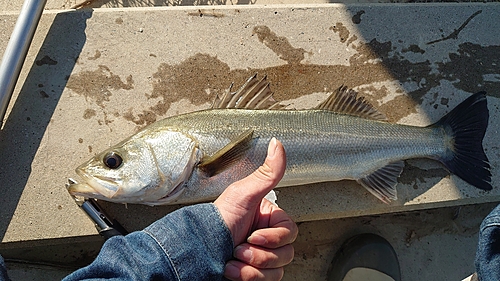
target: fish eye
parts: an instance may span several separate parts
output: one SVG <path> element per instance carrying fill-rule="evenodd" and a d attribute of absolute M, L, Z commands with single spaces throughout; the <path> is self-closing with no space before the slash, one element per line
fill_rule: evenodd
<path fill-rule="evenodd" d="M 121 166 L 121 165 L 123 161 L 122 157 L 118 154 L 114 152 L 110 152 L 106 154 L 103 159 L 103 163 L 109 168 L 112 169 L 116 169 Z"/>

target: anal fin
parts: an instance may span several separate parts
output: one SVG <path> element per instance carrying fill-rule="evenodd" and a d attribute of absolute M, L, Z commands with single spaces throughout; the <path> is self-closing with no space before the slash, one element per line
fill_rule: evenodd
<path fill-rule="evenodd" d="M 397 194 L 396 187 L 398 178 L 401 174 L 404 167 L 404 161 L 396 161 L 398 162 L 391 163 L 377 170 L 371 174 L 363 178 L 357 180 L 357 182 L 367 189 L 371 193 L 379 199 L 385 203 L 390 203 L 391 200 L 397 200 Z"/>
<path fill-rule="evenodd" d="M 212 176 L 217 174 L 224 170 L 230 166 L 235 162 L 241 158 L 244 154 L 250 147 L 253 134 L 253 130 L 250 129 L 239 135 L 236 139 L 235 139 L 211 156 L 202 159 L 202 160 L 198 167 L 208 175 L 206 176 Z"/>

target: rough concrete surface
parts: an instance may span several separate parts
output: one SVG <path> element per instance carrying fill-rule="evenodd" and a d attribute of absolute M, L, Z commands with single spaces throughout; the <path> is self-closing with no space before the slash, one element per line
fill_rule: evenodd
<path fill-rule="evenodd" d="M 5 164 L 0 167 L 0 251 L 64 241 L 68 239 L 95 239 L 95 229 L 65 191 L 64 184 L 68 177 L 75 177 L 74 168 L 97 153 L 156 120 L 180 113 L 206 108 L 217 93 L 222 93 L 233 81 L 237 87 L 252 74 L 267 75 L 276 98 L 292 108 L 307 108 L 316 105 L 342 84 L 355 88 L 394 122 L 424 126 L 436 121 L 469 95 L 480 90 L 488 91 L 490 123 L 484 142 L 485 149 L 492 165 L 493 185 L 499 180 L 499 149 L 498 145 L 500 72 L 500 36 L 493 36 L 500 28 L 498 4 L 385 5 L 335 5 L 320 5 L 156 8 L 102 9 L 60 12 L 48 11 L 43 15 L 18 83 L 0 138 L 0 154 Z M 451 175 L 440 165 L 430 160 L 408 160 L 398 186 L 399 200 L 389 205 L 382 204 L 354 182 L 346 181 L 280 189 L 277 202 L 299 222 L 368 215 L 498 201 L 500 191 L 482 192 Z M 178 207 L 125 206 L 107 203 L 102 206 L 130 230 L 139 229 Z M 2 12 L 0 16 L 0 54 L 4 51 L 16 18 L 16 13 Z"/>
<path fill-rule="evenodd" d="M 283 280 L 288 281 L 312 280 L 317 281 L 326 280 L 331 261 L 338 249 L 346 239 L 357 234 L 366 233 L 376 233 L 386 238 L 393 246 L 398 256 L 403 281 L 440 280 L 462 280 L 474 272 L 474 260 L 478 236 L 479 223 L 489 211 L 496 206 L 496 202 L 481 204 L 372 216 L 315 221 L 299 223 L 299 236 L 294 244 L 295 256 L 291 264 L 286 267 Z M 1 249 L 0 253 L 7 259 L 8 272 L 13 280 L 58 280 L 83 264 L 92 260 L 103 241 L 98 237 L 88 238 L 83 241 L 72 241 L 68 243 L 55 243 L 50 245 L 22 247 L 18 246 L 12 249 Z M 44 263 L 35 263 L 32 261 L 40 261 L 42 256 Z"/>

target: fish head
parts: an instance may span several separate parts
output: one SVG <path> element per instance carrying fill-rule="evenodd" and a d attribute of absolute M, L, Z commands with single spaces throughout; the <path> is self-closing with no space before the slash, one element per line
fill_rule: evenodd
<path fill-rule="evenodd" d="M 139 137 L 134 137 L 124 141 L 98 154 L 76 168 L 76 172 L 83 180 L 82 182 L 69 184 L 67 188 L 69 193 L 73 196 L 80 196 L 99 199 L 112 202 L 123 203 L 135 203 L 153 205 L 165 204 L 174 200 L 181 194 L 184 187 L 184 182 L 188 180 L 199 157 L 199 151 L 195 141 L 190 137 L 180 132 L 172 131 L 166 131 L 147 138 Z"/>

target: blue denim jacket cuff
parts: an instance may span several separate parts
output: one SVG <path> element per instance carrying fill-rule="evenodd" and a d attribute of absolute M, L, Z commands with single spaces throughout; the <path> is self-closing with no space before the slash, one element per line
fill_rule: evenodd
<path fill-rule="evenodd" d="M 221 280 L 224 270 L 226 262 L 232 257 L 234 247 L 230 231 L 223 220 L 216 206 L 209 203 L 185 207 L 157 221 L 145 229 L 144 232 L 150 235 L 164 251 L 174 268 L 179 280 L 212 280 Z"/>
<path fill-rule="evenodd" d="M 498 205 L 483 221 L 480 227 L 478 247 L 477 249 L 475 263 L 477 273 L 480 280 L 500 280 L 500 205 Z"/>

